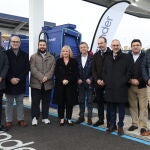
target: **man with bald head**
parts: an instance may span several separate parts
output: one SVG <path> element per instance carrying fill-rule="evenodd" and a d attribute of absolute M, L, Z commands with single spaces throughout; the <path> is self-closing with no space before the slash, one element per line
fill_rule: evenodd
<path fill-rule="evenodd" d="M 27 124 L 24 120 L 23 100 L 23 99 L 26 87 L 26 80 L 29 70 L 29 59 L 28 54 L 23 51 L 20 49 L 21 41 L 19 36 L 12 36 L 10 40 L 10 42 L 11 48 L 8 50 L 6 52 L 8 59 L 9 63 L 9 67 L 6 79 L 6 92 L 5 90 L 6 96 L 6 100 L 7 98 L 6 105 L 6 127 L 11 128 L 13 124 L 13 104 L 14 100 L 16 101 L 17 113 L 18 126 L 24 127 L 28 125 Z"/>
<path fill-rule="evenodd" d="M 124 133 L 123 128 L 124 122 L 123 124 L 125 113 L 125 103 L 127 103 L 128 99 L 128 82 L 130 78 L 131 66 L 131 60 L 128 54 L 126 54 L 122 53 L 121 49 L 121 45 L 119 40 L 116 39 L 112 41 L 111 46 L 113 53 L 107 57 L 106 58 L 104 62 L 103 76 L 105 87 L 106 85 L 106 92 L 105 99 L 109 104 L 110 122 L 110 126 L 107 131 L 109 133 L 113 132 L 115 130 L 117 113 L 117 108 L 118 110 L 119 115 L 118 130 L 118 135 L 122 135 Z"/>

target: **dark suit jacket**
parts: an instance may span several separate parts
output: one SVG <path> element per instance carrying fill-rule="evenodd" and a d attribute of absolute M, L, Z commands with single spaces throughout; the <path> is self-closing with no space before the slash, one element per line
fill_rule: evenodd
<path fill-rule="evenodd" d="M 88 57 L 84 68 L 82 67 L 81 56 L 81 55 L 77 57 L 78 67 L 78 73 L 79 71 L 78 75 L 79 73 L 78 79 L 80 79 L 84 82 L 79 86 L 83 86 L 87 88 L 92 88 L 92 83 L 90 86 L 86 83 L 86 79 L 91 79 L 89 80 L 93 81 L 92 72 L 92 64 L 93 56 L 92 55 L 88 55 Z"/>
<path fill-rule="evenodd" d="M 3 90 L 5 87 L 5 80 L 6 76 L 9 66 L 8 59 L 6 53 L 6 52 L 3 47 L 0 47 L 0 77 L 2 78 L 2 82 L 0 82 L 0 90 Z"/>
<path fill-rule="evenodd" d="M 141 53 L 137 60 L 136 61 L 135 63 L 133 57 L 132 52 L 129 53 L 129 54 L 132 60 L 132 68 L 131 75 L 131 79 L 137 79 L 139 82 L 138 88 L 145 88 L 146 87 L 146 83 L 143 78 L 142 73 L 142 66 L 143 60 L 145 56 L 145 54 L 146 53 L 142 52 Z"/>

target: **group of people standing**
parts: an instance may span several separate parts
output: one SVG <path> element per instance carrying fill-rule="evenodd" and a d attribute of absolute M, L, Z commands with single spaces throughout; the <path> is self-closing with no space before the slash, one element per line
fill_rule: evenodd
<path fill-rule="evenodd" d="M 70 126 L 73 126 L 72 118 L 73 106 L 79 104 L 79 117 L 76 123 L 78 124 L 85 121 L 85 107 L 87 106 L 88 113 L 87 122 L 89 125 L 98 126 L 104 124 L 104 103 L 106 102 L 107 109 L 106 113 L 107 127 L 107 132 L 110 133 L 118 129 L 118 135 L 124 134 L 123 126 L 124 126 L 125 109 L 126 103 L 129 102 L 129 106 L 132 119 L 132 124 L 128 130 L 131 131 L 140 128 L 140 134 L 144 136 L 146 135 L 150 135 L 150 132 L 147 127 L 148 115 L 148 102 L 146 86 L 150 84 L 150 51 L 147 51 L 146 56 L 142 49 L 142 42 L 138 39 L 134 39 L 131 43 L 131 50 L 128 55 L 121 51 L 121 45 L 119 40 L 115 39 L 111 42 L 111 49 L 107 47 L 107 39 L 104 37 L 98 37 L 98 51 L 93 55 L 89 52 L 89 48 L 87 42 L 81 42 L 79 46 L 80 54 L 77 58 L 73 58 L 73 54 L 70 46 L 66 45 L 61 49 L 60 56 L 57 60 L 47 51 L 47 44 L 45 40 L 39 40 L 37 52 L 31 56 L 30 61 L 27 54 L 20 49 L 21 42 L 19 36 L 13 36 L 10 41 L 11 47 L 8 51 L 0 50 L 0 98 L 2 98 L 4 91 L 6 96 L 6 123 L 5 127 L 0 124 L 0 130 L 4 130 L 13 127 L 13 105 L 14 99 L 16 100 L 18 125 L 22 127 L 28 126 L 24 119 L 23 100 L 25 89 L 26 79 L 30 69 L 31 73 L 30 81 L 31 93 L 31 108 L 32 126 L 38 125 L 40 118 L 40 101 L 42 110 L 41 114 L 43 124 L 50 124 L 50 121 L 48 117 L 50 98 L 52 94 L 52 90 L 54 87 L 53 99 L 53 103 L 58 105 L 58 111 L 59 125 L 63 127 L 66 123 Z M 97 102 L 98 116 L 98 121 L 93 124 L 92 117 L 93 103 Z M 2 109 L 0 107 L 0 121 L 1 121 Z M 117 121 L 117 109 L 118 111 L 118 124 Z M 1 100 L 0 106 L 2 108 L 2 100 Z"/>
<path fill-rule="evenodd" d="M 123 125 L 124 127 L 125 107 L 128 102 L 129 104 L 129 108 L 131 115 L 132 121 L 132 125 L 128 129 L 128 131 L 133 131 L 139 128 L 141 136 L 146 136 L 150 135 L 150 131 L 149 131 L 147 126 L 148 118 L 148 107 L 147 88 L 147 84 L 149 87 L 150 79 L 150 71 L 149 73 L 150 65 L 150 53 L 149 49 L 146 53 L 142 49 L 142 42 L 138 39 L 134 39 L 131 43 L 131 50 L 128 54 L 121 52 L 121 45 L 119 40 L 115 39 L 111 42 L 111 51 L 107 46 L 107 39 L 104 37 L 99 37 L 98 42 L 98 50 L 92 57 L 92 62 L 88 59 L 86 59 L 86 67 L 84 67 L 85 56 L 82 52 L 82 42 L 80 45 L 81 55 L 80 59 L 82 63 L 82 69 L 80 69 L 80 62 L 79 65 L 79 74 L 86 73 L 78 78 L 78 83 L 81 79 L 83 82 L 84 90 L 79 88 L 79 93 L 82 92 L 84 95 L 84 101 L 86 97 L 87 102 L 88 112 L 88 124 L 92 124 L 91 117 L 91 98 L 89 98 L 90 94 L 90 87 L 93 87 L 94 92 L 95 90 L 96 97 L 94 101 L 96 101 L 98 110 L 98 121 L 92 125 L 95 126 L 104 125 L 104 102 L 106 102 L 107 109 L 106 113 L 107 127 L 107 132 L 110 133 L 114 131 L 114 130 L 118 130 L 118 135 L 124 134 Z M 80 123 L 84 121 L 84 113 L 82 105 L 86 103 L 81 99 L 79 94 L 79 99 L 80 113 L 78 118 L 77 123 Z M 91 86 L 85 86 L 89 83 L 86 81 L 90 79 Z M 88 44 L 84 43 L 87 50 L 88 50 Z M 116 122 L 117 118 L 117 109 L 118 111 L 118 123 Z M 88 71 L 90 72 L 88 77 L 86 76 Z M 88 51 L 86 55 L 89 57 Z"/>

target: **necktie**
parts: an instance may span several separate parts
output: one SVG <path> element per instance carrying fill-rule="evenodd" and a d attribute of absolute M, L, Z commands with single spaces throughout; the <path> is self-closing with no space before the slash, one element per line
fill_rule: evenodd
<path fill-rule="evenodd" d="M 101 50 L 101 56 L 105 55 L 104 54 L 104 51 Z"/>
<path fill-rule="evenodd" d="M 116 60 L 117 54 L 114 54 L 113 56 L 114 60 Z"/>

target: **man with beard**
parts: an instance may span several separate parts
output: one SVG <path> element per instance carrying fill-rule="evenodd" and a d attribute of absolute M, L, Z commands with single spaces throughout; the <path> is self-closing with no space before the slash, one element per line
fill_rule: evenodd
<path fill-rule="evenodd" d="M 33 126 L 38 125 L 38 121 L 40 116 L 40 101 L 42 101 L 42 122 L 45 124 L 50 124 L 50 120 L 48 118 L 49 108 L 51 93 L 51 91 L 54 86 L 54 82 L 53 78 L 55 65 L 55 60 L 54 56 L 50 54 L 47 50 L 47 45 L 45 40 L 41 39 L 38 44 L 38 51 L 34 54 L 31 56 L 30 61 L 31 76 L 30 80 L 31 92 L 32 103 L 31 104 L 31 108 L 32 124 Z"/>

